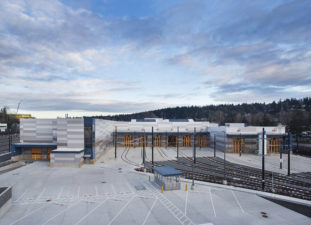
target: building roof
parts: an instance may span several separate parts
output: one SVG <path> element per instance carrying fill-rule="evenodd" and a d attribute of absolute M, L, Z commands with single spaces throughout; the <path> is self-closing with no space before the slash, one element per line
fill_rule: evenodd
<path fill-rule="evenodd" d="M 170 166 L 155 166 L 157 167 L 153 167 L 153 170 L 160 174 L 160 175 L 165 176 L 175 176 L 182 175 L 183 173 Z"/>
<path fill-rule="evenodd" d="M 169 122 L 189 122 L 189 119 L 169 119 Z"/>

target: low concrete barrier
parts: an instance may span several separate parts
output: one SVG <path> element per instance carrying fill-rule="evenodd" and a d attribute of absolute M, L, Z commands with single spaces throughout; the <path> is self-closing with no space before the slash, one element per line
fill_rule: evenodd
<path fill-rule="evenodd" d="M 9 209 L 11 205 L 12 191 L 12 187 L 0 187 L 0 217 L 5 213 L 6 213 L 8 209 Z"/>
<path fill-rule="evenodd" d="M 3 162 L 7 161 L 11 159 L 11 154 L 9 151 L 8 153 L 0 154 L 0 163 Z"/>

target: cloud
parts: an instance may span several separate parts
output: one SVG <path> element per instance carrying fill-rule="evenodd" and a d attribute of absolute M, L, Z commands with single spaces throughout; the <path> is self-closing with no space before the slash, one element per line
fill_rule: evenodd
<path fill-rule="evenodd" d="M 26 1 L 16 0 L 12 1 L 4 0 L 0 2 L 0 94 L 3 104 L 12 104 L 22 97 L 28 100 L 24 106 L 30 110 L 104 110 L 108 112 L 127 112 L 140 110 L 145 111 L 157 105 L 171 105 L 177 102 L 185 105 L 209 99 L 213 102 L 227 102 L 256 101 L 257 97 L 265 100 L 310 95 L 311 83 L 311 40 L 311 4 L 309 0 L 243 1 L 228 1 L 224 3 L 216 0 L 206 1 L 174 1 L 152 0 L 150 4 L 143 4 L 140 8 L 135 0 L 126 8 L 126 12 L 118 7 L 124 2 L 101 2 L 93 1 L 86 4 L 80 1 L 51 1 L 35 0 Z M 193 87 L 200 87 L 200 91 L 193 91 Z"/>

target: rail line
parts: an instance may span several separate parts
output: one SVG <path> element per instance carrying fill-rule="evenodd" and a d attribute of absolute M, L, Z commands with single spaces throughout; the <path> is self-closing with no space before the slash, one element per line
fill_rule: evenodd
<path fill-rule="evenodd" d="M 156 161 L 154 165 L 169 165 L 183 171 L 185 178 L 218 183 L 222 183 L 225 178 L 228 184 L 229 185 L 251 189 L 258 190 L 262 190 L 262 170 L 255 168 L 241 165 L 226 161 L 226 173 L 224 173 L 224 160 L 217 157 L 197 157 L 196 163 L 194 165 L 192 158 L 187 156 L 181 151 L 178 153 L 182 156 L 177 160 Z M 311 200 L 311 181 L 308 179 L 303 178 L 308 176 L 293 176 L 289 177 L 281 174 L 269 171 L 265 171 L 265 191 L 308 200 Z M 148 161 L 145 166 L 150 169 L 152 165 Z M 159 152 L 164 151 L 162 148 Z"/>

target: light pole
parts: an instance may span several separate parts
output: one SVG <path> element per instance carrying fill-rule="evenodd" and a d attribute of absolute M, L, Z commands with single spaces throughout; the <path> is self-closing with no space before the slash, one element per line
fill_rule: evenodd
<path fill-rule="evenodd" d="M 145 169 L 145 129 L 143 132 L 143 165 Z"/>
<path fill-rule="evenodd" d="M 115 158 L 117 158 L 117 126 L 115 126 Z"/>
<path fill-rule="evenodd" d="M 177 160 L 179 157 L 179 127 L 177 127 Z"/>
<path fill-rule="evenodd" d="M 193 163 L 196 163 L 196 128 L 194 128 L 193 139 Z"/>
<path fill-rule="evenodd" d="M 154 132 L 153 134 L 154 131 L 152 126 L 152 165 L 154 165 L 154 136 L 153 138 Z"/>
<path fill-rule="evenodd" d="M 214 134 L 214 159 L 216 156 L 216 134 Z"/>
<path fill-rule="evenodd" d="M 242 146 L 242 142 L 241 131 L 240 134 L 240 142 L 239 155 L 241 157 Z"/>
<path fill-rule="evenodd" d="M 224 177 L 223 184 L 227 185 L 225 184 L 227 184 L 226 175 L 226 133 L 224 130 Z"/>
<path fill-rule="evenodd" d="M 291 136 L 289 132 L 288 133 L 288 176 L 290 176 L 290 154 L 291 146 L 290 148 L 291 144 Z"/>
<path fill-rule="evenodd" d="M 265 186 L 265 130 L 263 127 L 262 136 L 262 189 L 264 192 Z"/>

